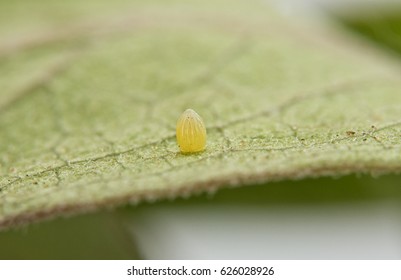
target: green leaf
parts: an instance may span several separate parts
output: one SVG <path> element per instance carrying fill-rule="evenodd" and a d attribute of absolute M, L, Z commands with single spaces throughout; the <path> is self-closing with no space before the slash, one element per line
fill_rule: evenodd
<path fill-rule="evenodd" d="M 233 186 L 278 180 L 356 173 L 397 173 L 401 171 L 401 105 L 399 70 L 384 57 L 361 44 L 357 45 L 333 29 L 312 27 L 281 16 L 265 2 L 201 1 L 136 1 L 79 1 L 27 3 L 20 1 L 0 1 L 0 87 L 2 92 L 0 99 L 0 228 L 68 213 L 82 212 L 120 204 L 191 195 L 203 191 L 212 192 L 223 186 Z M 192 108 L 203 117 L 208 133 L 207 149 L 202 154 L 180 155 L 175 139 L 175 121 L 186 108 Z"/>
<path fill-rule="evenodd" d="M 356 32 L 366 38 L 374 42 L 388 51 L 390 51 L 397 55 L 401 55 L 401 9 L 398 4 L 398 8 L 390 9 L 384 9 L 381 11 L 376 9 L 368 10 L 363 13 L 359 13 L 350 11 L 346 12 L 338 12 L 332 15 L 338 18 L 340 23 L 341 23 L 346 27 Z"/>
<path fill-rule="evenodd" d="M 0 256 L 0 260 L 15 259 L 58 259 L 62 260 L 75 259 L 136 259 L 140 258 L 137 248 L 131 238 L 128 234 L 124 223 L 117 212 L 104 212 L 100 211 L 92 214 L 88 214 L 68 219 L 57 219 L 51 222 L 33 225 L 28 228 L 18 228 L 0 232 L 0 241 L 1 245 Z"/>

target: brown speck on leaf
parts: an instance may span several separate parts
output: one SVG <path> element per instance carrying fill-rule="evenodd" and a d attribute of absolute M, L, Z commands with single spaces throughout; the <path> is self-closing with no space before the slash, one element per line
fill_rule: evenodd
<path fill-rule="evenodd" d="M 346 131 L 347 136 L 353 136 L 357 133 L 355 131 Z"/>

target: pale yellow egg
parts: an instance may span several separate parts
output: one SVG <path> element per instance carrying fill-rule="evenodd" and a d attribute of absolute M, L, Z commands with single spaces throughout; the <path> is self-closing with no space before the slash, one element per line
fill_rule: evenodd
<path fill-rule="evenodd" d="M 206 145 L 206 129 L 202 119 L 195 111 L 191 109 L 187 109 L 181 115 L 177 122 L 176 131 L 176 136 L 179 147 L 182 153 L 191 153 L 200 152 L 204 150 Z"/>

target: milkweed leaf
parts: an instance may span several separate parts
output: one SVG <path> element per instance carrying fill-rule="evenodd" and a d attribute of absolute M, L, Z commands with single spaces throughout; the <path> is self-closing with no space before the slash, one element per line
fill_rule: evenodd
<path fill-rule="evenodd" d="M 69 213 L 77 213 L 120 204 L 186 196 L 223 187 L 279 180 L 356 173 L 398 173 L 401 169 L 401 103 L 399 69 L 362 43 L 357 44 L 333 28 L 313 27 L 281 15 L 270 4 L 260 1 L 123 1 L 71 1 L 57 2 L 45 0 L 27 4 L 21 10 L 21 1 L 0 1 L 0 132 L 0 227 L 6 227 Z M 180 153 L 175 138 L 175 127 L 178 117 L 186 108 L 192 108 L 202 116 L 208 133 L 207 147 L 203 153 L 185 155 Z"/>

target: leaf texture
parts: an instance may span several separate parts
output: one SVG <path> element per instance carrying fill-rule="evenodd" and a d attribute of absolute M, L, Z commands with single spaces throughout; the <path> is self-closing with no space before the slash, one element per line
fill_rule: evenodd
<path fill-rule="evenodd" d="M 267 181 L 356 173 L 399 173 L 401 169 L 401 84 L 399 68 L 362 43 L 356 43 L 332 28 L 314 27 L 280 15 L 268 2 L 252 1 L 72 1 L 58 2 L 42 0 L 29 3 L 18 1 L 0 1 L 0 133 L 0 227 L 7 227 L 63 214 L 87 211 L 120 204 L 191 195 L 203 191 L 212 192 L 222 186 L 235 186 Z M 202 116 L 208 133 L 206 152 L 188 155 L 180 154 L 175 138 L 175 127 L 178 116 L 187 108 L 192 108 Z"/>

